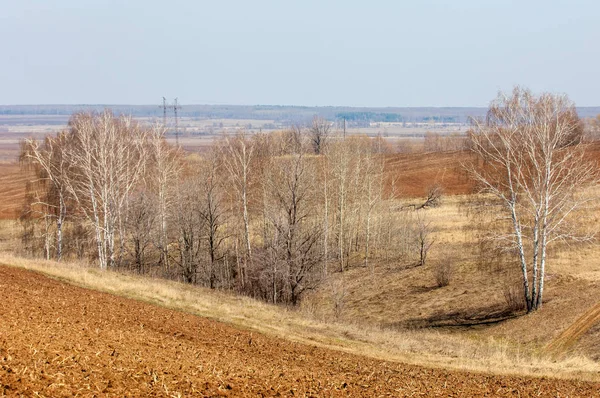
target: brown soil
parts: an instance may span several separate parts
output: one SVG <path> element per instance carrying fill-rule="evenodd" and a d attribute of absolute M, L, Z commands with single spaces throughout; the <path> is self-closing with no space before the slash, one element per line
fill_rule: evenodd
<path fill-rule="evenodd" d="M 234 328 L 221 323 L 141 302 L 75 287 L 29 271 L 0 266 L 0 395 L 51 396 L 175 396 L 179 394 L 198 396 L 413 396 L 594 396 L 600 389 L 600 384 L 578 381 L 472 374 L 391 363 L 291 342 Z"/>
<path fill-rule="evenodd" d="M 442 187 L 446 195 L 466 195 L 475 192 L 475 182 L 470 176 L 462 164 L 469 164 L 475 160 L 473 153 L 467 150 L 455 151 L 424 153 L 394 154 L 386 156 L 386 170 L 396 176 L 396 184 L 400 197 L 421 197 L 425 196 L 429 187 L 437 183 Z M 600 142 L 596 142 L 586 145 L 586 157 L 600 163 Z"/>
<path fill-rule="evenodd" d="M 421 197 L 425 196 L 429 187 L 435 184 L 441 185 L 446 195 L 462 195 L 472 193 L 474 189 L 474 183 L 460 162 L 468 161 L 472 154 L 467 151 L 449 152 L 402 154 L 387 155 L 386 160 L 386 170 L 396 177 L 396 185 L 400 197 Z"/>
<path fill-rule="evenodd" d="M 26 192 L 26 186 L 28 178 L 27 173 L 22 171 L 18 163 L 4 163 L 0 162 L 0 219 L 14 219 L 18 218 L 21 209 L 23 205 Z"/>

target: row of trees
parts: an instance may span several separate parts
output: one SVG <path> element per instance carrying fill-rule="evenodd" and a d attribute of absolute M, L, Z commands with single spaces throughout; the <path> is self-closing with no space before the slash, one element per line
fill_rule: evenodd
<path fill-rule="evenodd" d="M 108 111 L 98 114 L 74 114 L 66 131 L 40 142 L 29 140 L 23 143 L 21 160 L 36 172 L 23 216 L 25 246 L 33 252 L 43 252 L 47 258 L 68 256 L 91 257 L 103 268 L 124 267 L 217 288 L 232 289 L 276 303 L 281 302 L 296 304 L 307 290 L 314 288 L 329 272 L 345 272 L 351 265 L 372 268 L 383 261 L 424 264 L 431 245 L 432 226 L 421 210 L 409 211 L 394 200 L 400 188 L 385 169 L 385 145 L 381 139 L 333 135 L 329 122 L 315 117 L 311 126 L 266 134 L 224 136 L 200 156 L 187 154 L 165 143 L 163 126 L 143 127 L 125 116 L 117 117 Z M 597 164 L 585 154 L 585 131 L 572 103 L 566 97 L 547 94 L 536 96 L 517 87 L 511 95 L 501 95 L 492 103 L 485 120 L 474 120 L 466 145 L 475 156 L 475 162 L 466 165 L 480 190 L 479 200 L 470 201 L 486 221 L 479 238 L 488 252 L 520 272 L 524 303 L 529 312 L 542 307 L 549 246 L 558 241 L 590 241 L 595 237 L 581 220 L 590 215 L 589 205 L 597 196 L 592 188 L 598 183 Z M 438 205 L 440 189 L 433 186 L 423 207 Z M 443 142 L 433 135 L 428 142 L 433 146 L 450 145 L 460 141 Z"/>
<path fill-rule="evenodd" d="M 327 121 L 316 117 L 308 128 L 296 127 L 278 133 L 249 135 L 242 131 L 233 136 L 224 136 L 200 156 L 188 154 L 164 142 L 165 129 L 160 126 L 144 127 L 129 118 L 106 112 L 73 115 L 67 130 L 42 142 L 27 140 L 22 144 L 21 161 L 34 171 L 37 178 L 29 188 L 30 193 L 23 216 L 25 246 L 30 250 L 59 260 L 65 256 L 92 257 L 101 268 L 124 267 L 217 288 L 234 289 L 269 301 L 296 303 L 305 291 L 315 287 L 330 271 L 344 272 L 351 265 L 374 266 L 374 259 L 425 262 L 422 250 L 427 244 L 428 229 L 424 232 L 422 217 L 399 211 L 393 199 L 397 191 L 392 180 L 387 182 L 380 142 L 366 137 L 334 137 Z"/>

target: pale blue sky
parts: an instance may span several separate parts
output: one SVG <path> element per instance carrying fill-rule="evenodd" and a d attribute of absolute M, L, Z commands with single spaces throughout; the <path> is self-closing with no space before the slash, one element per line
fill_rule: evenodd
<path fill-rule="evenodd" d="M 242 104 L 385 106 L 486 106 L 499 90 L 509 90 L 517 83 L 535 90 L 566 93 L 580 106 L 600 105 L 600 1 L 496 1 L 492 0 L 418 1 L 315 1 L 311 0 L 293 1 L 172 1 L 0 0 L 0 34 L 2 38 L 0 66 L 0 104 L 30 104 L 43 103 L 146 104 L 159 103 L 162 96 L 179 98 L 181 104 Z"/>

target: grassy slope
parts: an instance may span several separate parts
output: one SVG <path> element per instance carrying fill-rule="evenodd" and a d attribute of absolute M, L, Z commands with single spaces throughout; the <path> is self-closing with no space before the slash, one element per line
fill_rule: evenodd
<path fill-rule="evenodd" d="M 341 319 L 345 321 L 380 325 L 384 327 L 445 326 L 444 331 L 462 333 L 478 337 L 487 336 L 506 338 L 519 343 L 534 343 L 537 348 L 542 347 L 588 309 L 600 301 L 600 277 L 593 271 L 599 252 L 591 247 L 578 254 L 580 267 L 573 267 L 573 256 L 562 254 L 549 262 L 544 309 L 538 313 L 509 319 L 504 322 L 473 327 L 457 327 L 458 324 L 476 324 L 501 318 L 506 307 L 500 273 L 479 267 L 469 249 L 473 243 L 463 230 L 466 217 L 458 211 L 458 198 L 449 198 L 441 208 L 427 210 L 431 220 L 438 223 L 439 227 L 435 234 L 438 244 L 432 248 L 430 258 L 426 267 L 406 267 L 402 264 L 376 267 L 374 275 L 366 268 L 355 268 L 342 275 L 338 273 L 332 277 L 345 282 L 346 296 Z M 326 285 L 308 299 L 317 317 L 326 319 L 332 316 L 333 300 Z M 450 251 L 457 260 L 450 285 L 442 288 L 436 286 L 433 270 L 439 262 L 444 261 Z"/>
<path fill-rule="evenodd" d="M 457 334 L 448 334 L 430 330 L 412 331 L 395 331 L 361 325 L 320 321 L 303 311 L 296 311 L 266 304 L 247 298 L 178 283 L 113 272 L 104 272 L 76 264 L 60 264 L 50 261 L 28 260 L 0 252 L 0 264 L 30 269 L 73 284 L 180 310 L 231 324 L 237 327 L 312 345 L 325 347 L 385 360 L 436 367 L 502 374 L 532 375 L 600 381 L 600 364 L 576 356 L 555 360 L 526 352 L 516 350 L 505 341 L 494 339 L 473 339 Z"/>
<path fill-rule="evenodd" d="M 102 274 L 92 269 L 60 266 L 53 263 L 27 261 L 4 255 L 0 261 L 42 271 L 82 285 L 181 309 L 255 330 L 292 339 L 365 354 L 381 358 L 429 365 L 506 373 L 522 373 L 592 377 L 600 368 L 600 364 L 581 358 L 581 354 L 596 359 L 600 358 L 600 325 L 593 325 L 559 362 L 544 355 L 545 347 L 580 316 L 600 301 L 600 254 L 598 248 L 591 247 L 573 252 L 558 252 L 549 265 L 545 308 L 538 313 L 509 319 L 499 323 L 469 327 L 448 325 L 464 322 L 474 323 L 501 313 L 505 305 L 502 289 L 497 275 L 479 267 L 469 249 L 472 243 L 466 230 L 468 218 L 459 210 L 460 196 L 447 197 L 441 208 L 426 210 L 437 226 L 438 247 L 445 247 L 444 251 L 433 249 L 428 266 L 405 269 L 400 265 L 378 265 L 373 276 L 368 269 L 356 268 L 344 274 L 333 274 L 331 282 L 343 279 L 346 291 L 344 306 L 339 322 L 333 323 L 332 298 L 326 286 L 306 299 L 300 312 L 270 306 L 250 300 L 167 282 L 109 273 Z M 459 161 L 463 156 L 459 153 L 418 155 L 390 155 L 387 167 L 398 174 L 403 196 L 414 197 L 421 196 L 432 181 L 442 184 L 448 194 L 464 194 L 473 188 L 460 172 Z M 0 195 L 1 209 L 13 209 L 19 202 L 19 185 L 25 180 L 14 165 L 1 165 L 6 172 L 2 174 L 5 188 Z M 432 269 L 449 251 L 459 254 L 453 277 L 449 286 L 440 289 L 435 286 Z M 3 248 L 8 248 L 11 237 L 2 232 Z M 1 214 L 15 214 L 5 210 Z"/>

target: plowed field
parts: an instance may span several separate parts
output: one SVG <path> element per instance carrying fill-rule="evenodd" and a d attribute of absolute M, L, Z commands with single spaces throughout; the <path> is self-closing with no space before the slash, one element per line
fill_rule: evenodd
<path fill-rule="evenodd" d="M 596 396 L 600 390 L 600 384 L 578 381 L 472 374 L 391 363 L 291 342 L 234 328 L 224 324 L 145 303 L 75 287 L 32 272 L 0 265 L 0 395 L 48 396 L 309 396 L 435 396 L 456 397 L 479 396 Z"/>
<path fill-rule="evenodd" d="M 23 172 L 18 164 L 14 163 L 4 163 L 0 162 L 0 219 L 14 219 L 18 218 L 20 210 L 23 206 L 26 192 L 26 184 L 29 177 L 26 172 Z"/>

